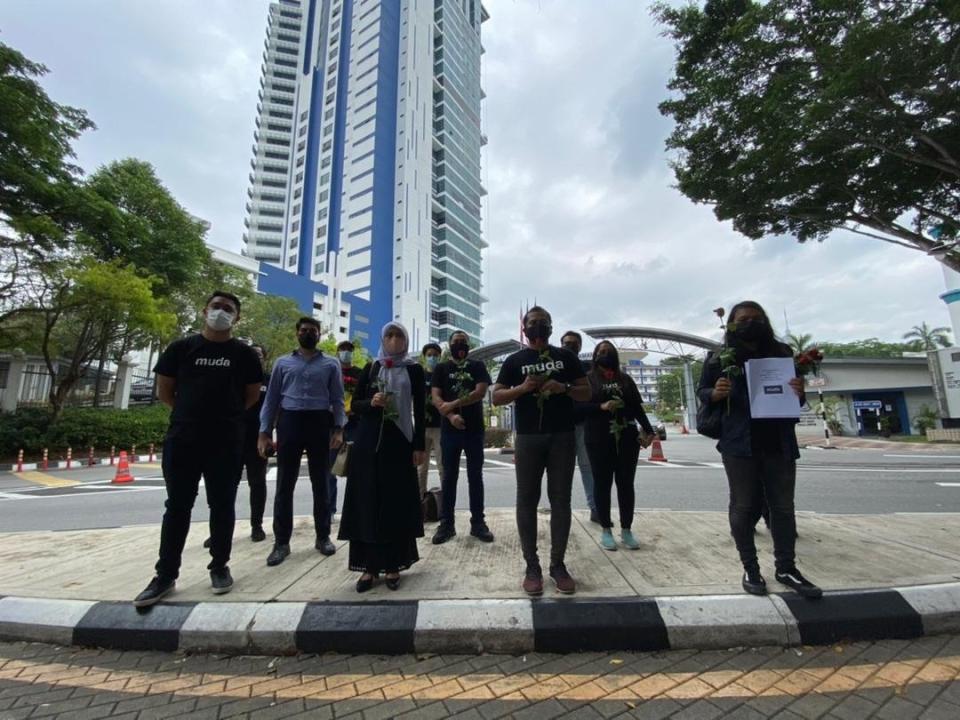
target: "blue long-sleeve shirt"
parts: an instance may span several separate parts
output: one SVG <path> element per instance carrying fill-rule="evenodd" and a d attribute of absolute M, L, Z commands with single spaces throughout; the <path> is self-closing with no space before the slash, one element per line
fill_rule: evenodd
<path fill-rule="evenodd" d="M 273 367 L 266 395 L 260 415 L 260 431 L 266 433 L 272 431 L 279 409 L 291 411 L 328 410 L 332 413 L 335 427 L 343 427 L 346 423 L 344 404 L 344 390 L 339 361 L 318 352 L 308 359 L 297 350 L 278 359 Z"/>

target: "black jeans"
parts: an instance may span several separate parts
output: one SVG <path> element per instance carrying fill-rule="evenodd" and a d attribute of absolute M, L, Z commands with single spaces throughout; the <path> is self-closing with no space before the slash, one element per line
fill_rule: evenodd
<path fill-rule="evenodd" d="M 723 455 L 722 460 L 726 471 L 730 493 L 729 506 L 729 519 L 731 532 L 743 564 L 747 567 L 757 564 L 757 554 L 754 538 L 754 530 L 765 496 L 770 510 L 770 529 L 773 540 L 776 569 L 780 571 L 792 569 L 795 562 L 796 523 L 794 509 L 794 498 L 796 474 L 796 461 L 781 454 L 759 454 L 752 457 Z"/>
<path fill-rule="evenodd" d="M 442 504 L 440 522 L 453 528 L 459 472 L 459 464 L 461 453 L 466 455 L 470 510 L 472 528 L 484 525 L 484 495 L 483 474 L 484 452 L 484 433 L 453 430 L 444 427 L 441 431 L 441 454 L 444 471 L 441 478 Z"/>
<path fill-rule="evenodd" d="M 616 486 L 621 529 L 631 528 L 635 506 L 635 497 L 634 484 L 640 448 L 637 438 L 637 431 L 629 427 L 623 430 L 618 447 L 613 436 L 601 444 L 588 443 L 586 447 L 593 473 L 594 491 L 594 499 L 602 528 L 613 528 L 611 516 L 611 490 L 615 481 Z"/>
<path fill-rule="evenodd" d="M 260 456 L 257 450 L 257 436 L 248 436 L 244 439 L 243 454 L 243 466 L 246 471 L 246 479 L 249 487 L 250 499 L 250 520 L 251 528 L 262 527 L 267 495 L 266 476 L 268 463 L 267 459 Z"/>
<path fill-rule="evenodd" d="M 303 452 L 307 453 L 308 469 L 313 495 L 313 514 L 317 538 L 329 537 L 330 530 L 330 518 L 328 510 L 328 474 L 330 447 L 331 414 L 327 411 L 290 411 L 282 410 L 277 425 L 277 486 L 275 495 L 273 528 L 276 545 L 289 545 L 293 527 L 293 496 L 299 473 Z"/>
<path fill-rule="evenodd" d="M 571 493 L 576 457 L 576 448 L 574 431 L 549 434 L 518 434 L 516 439 L 515 458 L 515 468 L 517 483 L 516 517 L 522 552 L 528 567 L 540 567 L 537 546 L 537 508 L 540 500 L 542 479 L 545 469 L 547 474 L 547 492 L 551 510 L 550 530 L 551 534 L 551 566 L 563 563 L 571 524 Z"/>
<path fill-rule="evenodd" d="M 161 530 L 159 558 L 155 568 L 158 576 L 170 579 L 178 578 L 184 546 L 189 532 L 192 511 L 198 492 L 201 476 L 203 477 L 209 513 L 210 553 L 212 559 L 207 568 L 212 570 L 226 567 L 230 558 L 235 521 L 235 500 L 242 470 L 241 438 L 239 433 L 220 438 L 214 437 L 195 439 L 168 437 L 164 443 L 161 463 L 167 494 Z"/>

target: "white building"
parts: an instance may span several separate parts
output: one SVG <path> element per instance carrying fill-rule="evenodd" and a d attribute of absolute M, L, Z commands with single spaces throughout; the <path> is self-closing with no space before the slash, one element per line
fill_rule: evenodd
<path fill-rule="evenodd" d="M 270 7 L 244 254 L 265 261 L 258 286 L 261 291 L 295 298 L 305 310 L 311 310 L 338 337 L 358 336 L 369 343 L 388 320 L 400 320 L 409 328 L 414 348 L 431 339 L 445 340 L 453 329 L 462 328 L 478 339 L 482 332 L 480 203 L 485 192 L 480 183 L 480 153 L 485 140 L 480 131 L 480 28 L 487 15 L 479 0 L 281 0 Z"/>

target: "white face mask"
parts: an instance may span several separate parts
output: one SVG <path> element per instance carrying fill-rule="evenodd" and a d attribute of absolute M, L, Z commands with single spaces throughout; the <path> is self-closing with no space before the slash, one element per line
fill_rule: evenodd
<path fill-rule="evenodd" d="M 215 309 L 207 311 L 206 320 L 206 324 L 211 330 L 218 331 L 224 331 L 228 329 L 232 326 L 234 318 L 234 314 L 221 309 Z"/>
<path fill-rule="evenodd" d="M 343 363 L 351 363 L 352 359 L 353 351 L 342 351 L 338 353 L 340 361 Z"/>

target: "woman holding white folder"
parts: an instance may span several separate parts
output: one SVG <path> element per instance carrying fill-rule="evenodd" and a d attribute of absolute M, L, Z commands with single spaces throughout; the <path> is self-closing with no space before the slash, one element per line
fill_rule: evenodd
<path fill-rule="evenodd" d="M 745 370 L 746 361 L 755 359 L 792 357 L 792 348 L 776 340 L 767 315 L 760 305 L 750 300 L 735 304 L 727 316 L 725 346 L 720 352 L 710 354 L 705 363 L 698 389 L 699 402 L 712 404 L 712 412 L 720 414 L 721 419 L 718 449 L 721 454 L 729 485 L 729 519 L 731 531 L 744 569 L 742 586 L 747 593 L 762 595 L 767 592 L 766 582 L 761 574 L 754 539 L 754 528 L 765 496 L 770 509 L 770 526 L 773 539 L 777 581 L 810 599 L 822 597 L 822 590 L 802 576 L 795 564 L 796 524 L 794 506 L 796 463 L 799 453 L 795 432 L 796 419 L 756 419 L 751 416 Z M 803 403 L 803 381 L 795 376 L 787 382 Z"/>

